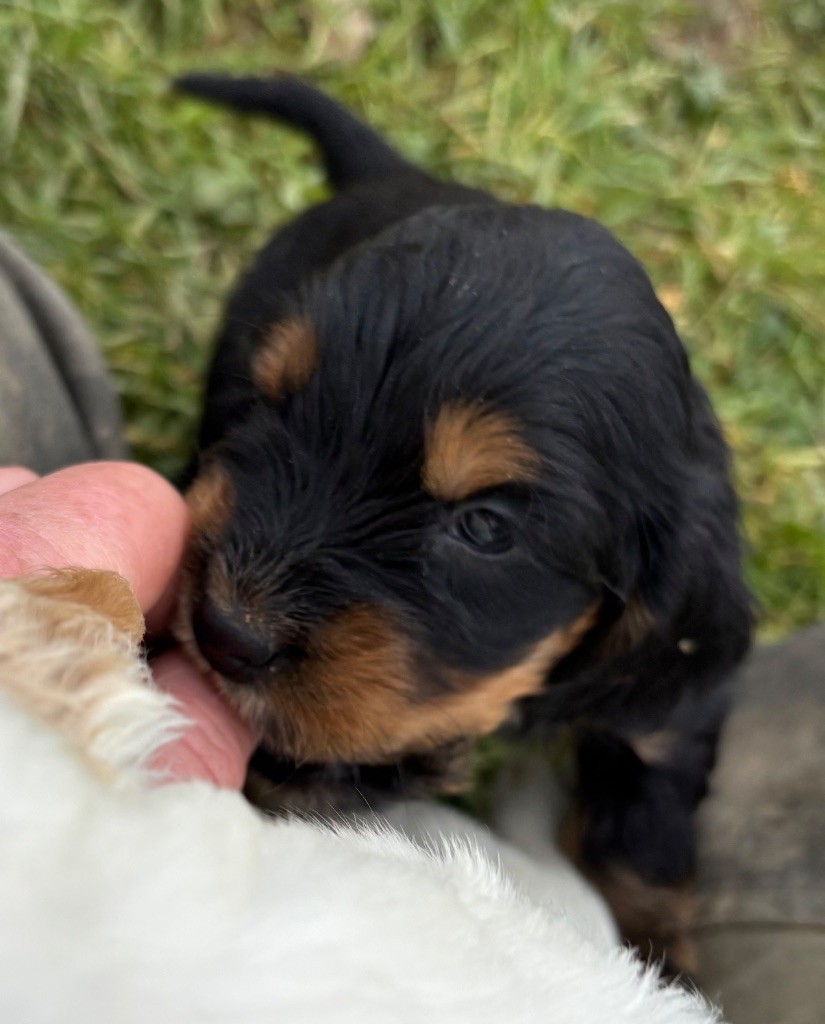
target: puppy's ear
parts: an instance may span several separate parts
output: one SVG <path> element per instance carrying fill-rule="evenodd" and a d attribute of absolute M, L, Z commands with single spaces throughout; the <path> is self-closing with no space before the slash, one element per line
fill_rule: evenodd
<path fill-rule="evenodd" d="M 628 652 L 659 631 L 662 639 L 710 666 L 725 661 L 732 665 L 743 655 L 749 643 L 753 617 L 752 599 L 742 579 L 740 543 L 737 527 L 737 501 L 720 458 L 720 466 L 700 465 L 686 468 L 680 486 L 669 495 L 665 495 L 639 520 L 634 539 L 618 558 L 620 563 L 619 582 L 608 587 L 622 604 L 608 636 L 614 653 Z"/>
<path fill-rule="evenodd" d="M 605 625 L 600 650 L 603 655 L 609 658 L 627 653 L 643 643 L 654 626 L 656 619 L 646 592 L 651 580 L 649 544 L 651 533 L 649 528 L 643 529 L 633 528 L 629 532 L 629 536 L 615 542 L 610 566 L 605 568 L 601 580 L 604 595 L 602 621 Z"/>
<path fill-rule="evenodd" d="M 30 593 L 86 606 L 111 620 L 116 627 L 131 637 L 132 641 L 137 644 L 142 640 L 145 630 L 144 618 L 128 581 L 118 574 L 110 571 L 75 568 L 67 568 L 23 577 L 15 581 Z"/>

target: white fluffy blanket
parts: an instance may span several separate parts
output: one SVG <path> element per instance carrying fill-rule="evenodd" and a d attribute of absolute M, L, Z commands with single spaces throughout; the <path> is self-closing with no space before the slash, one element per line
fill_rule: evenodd
<path fill-rule="evenodd" d="M 544 838 L 550 831 L 530 809 L 530 785 L 513 792 L 500 817 L 506 830 L 522 832 L 524 852 L 454 812 L 426 804 L 400 809 L 395 819 L 411 836 L 378 819 L 353 827 L 267 820 L 236 794 L 196 782 L 160 784 L 146 766 L 153 752 L 184 726 L 167 699 L 154 691 L 131 640 L 95 611 L 0 582 L 0 1002 L 3 1020 L 17 1024 L 210 1024 L 216 1022 L 299 1024 L 537 1024 L 709 1024 L 718 1017 L 702 999 L 659 984 L 656 972 L 619 947 L 604 906 Z"/>

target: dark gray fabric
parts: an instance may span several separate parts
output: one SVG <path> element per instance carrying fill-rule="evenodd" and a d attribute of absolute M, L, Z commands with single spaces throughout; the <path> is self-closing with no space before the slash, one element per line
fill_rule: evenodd
<path fill-rule="evenodd" d="M 799 632 L 785 643 L 755 651 L 742 673 L 736 706 L 725 733 L 712 793 L 701 813 L 699 885 L 696 932 L 702 964 L 701 981 L 709 996 L 719 998 L 732 1024 L 823 1024 L 825 1020 L 825 625 Z"/>
<path fill-rule="evenodd" d="M 43 474 L 72 463 L 98 458 L 122 458 L 127 454 L 117 400 L 95 342 L 67 298 L 43 273 L 18 251 L 6 236 L 0 234 L 0 464 L 23 464 Z"/>

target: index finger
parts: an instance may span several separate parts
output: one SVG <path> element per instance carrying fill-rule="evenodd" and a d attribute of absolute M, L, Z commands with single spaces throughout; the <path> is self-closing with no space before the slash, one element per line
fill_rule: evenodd
<path fill-rule="evenodd" d="M 168 600 L 183 553 L 188 529 L 188 514 L 182 498 L 163 478 L 145 467 L 126 462 L 99 462 L 70 467 L 0 495 L 0 577 L 17 576 L 43 567 L 58 568 L 74 566 L 118 572 L 128 580 L 142 609 L 147 612 Z"/>

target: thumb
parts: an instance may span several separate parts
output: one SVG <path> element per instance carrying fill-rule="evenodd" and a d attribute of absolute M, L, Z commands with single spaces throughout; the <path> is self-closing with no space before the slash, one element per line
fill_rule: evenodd
<path fill-rule="evenodd" d="M 151 767 L 165 773 L 168 781 L 204 780 L 220 787 L 241 789 L 245 777 L 247 764 L 259 738 L 251 726 L 244 722 L 224 702 L 202 677 L 192 663 L 178 650 L 159 656 L 151 665 L 157 686 L 175 698 L 181 712 L 191 723 L 182 735 L 159 750 L 152 761 Z"/>

